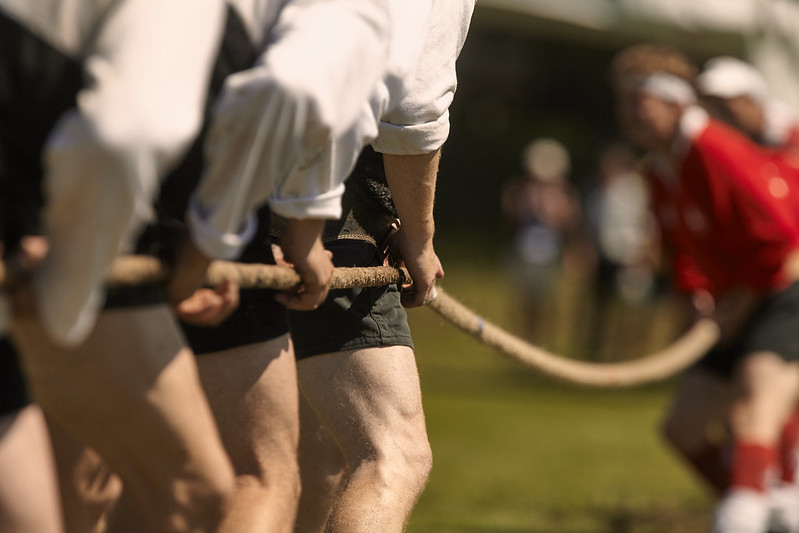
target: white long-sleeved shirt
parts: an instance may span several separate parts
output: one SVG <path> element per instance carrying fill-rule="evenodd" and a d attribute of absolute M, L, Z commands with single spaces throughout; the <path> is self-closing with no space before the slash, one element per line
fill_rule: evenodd
<path fill-rule="evenodd" d="M 475 2 L 471 0 L 432 0 L 418 3 L 411 10 L 407 3 L 392 3 L 391 8 L 405 16 L 394 16 L 394 29 L 402 38 L 392 40 L 386 74 L 376 85 L 368 102 L 364 104 L 358 120 L 345 132 L 333 139 L 324 151 L 320 160 L 310 171 L 325 173 L 341 181 L 350 174 L 364 145 L 371 142 L 376 151 L 397 155 L 415 155 L 432 153 L 443 145 L 449 134 L 449 110 L 457 85 L 456 62 L 467 36 Z"/>
<path fill-rule="evenodd" d="M 274 212 L 290 218 L 337 218 L 341 211 L 340 202 L 346 173 L 338 159 L 330 157 L 328 148 L 332 140 L 349 131 L 360 115 L 376 83 L 386 75 L 392 21 L 386 0 L 284 0 L 277 11 L 267 0 L 229 0 L 245 21 L 254 43 L 261 43 L 262 52 L 254 67 L 229 76 L 216 103 L 205 148 L 206 171 L 189 203 L 187 219 L 194 242 L 210 257 L 236 258 L 254 231 L 253 212 L 267 201 Z"/>
<path fill-rule="evenodd" d="M 83 62 L 86 86 L 78 93 L 76 108 L 62 116 L 52 131 L 43 153 L 45 207 L 43 215 L 44 231 L 50 241 L 50 251 L 34 280 L 42 322 L 57 343 L 78 344 L 90 331 L 102 302 L 102 282 L 112 261 L 130 242 L 138 228 L 150 215 L 150 206 L 161 176 L 180 159 L 201 125 L 205 94 L 224 19 L 224 4 L 219 0 L 0 0 L 0 12 L 26 27 L 67 56 Z"/>
<path fill-rule="evenodd" d="M 265 43 L 262 57 L 252 69 L 230 76 L 218 104 L 206 149 L 208 169 L 190 203 L 188 219 L 194 240 L 209 257 L 236 258 L 254 231 L 253 211 L 267 201 L 274 212 L 289 218 L 339 218 L 343 182 L 352 169 L 363 146 L 381 136 L 376 146 L 388 153 L 428 153 L 440 147 L 449 133 L 448 109 L 456 87 L 455 62 L 466 38 L 475 0 L 296 1 L 288 0 L 275 20 L 264 16 L 258 24 L 249 23 L 254 41 Z M 229 0 L 246 19 L 276 12 L 257 8 L 258 0 Z"/>
<path fill-rule="evenodd" d="M 450 128 L 449 111 L 457 86 L 456 63 L 467 37 L 475 4 L 475 0 L 433 0 L 423 46 L 414 70 L 410 72 L 403 91 L 388 91 L 388 100 L 380 116 L 378 136 L 371 144 L 379 152 L 397 155 L 414 155 L 430 153 L 440 148 L 447 139 Z"/>

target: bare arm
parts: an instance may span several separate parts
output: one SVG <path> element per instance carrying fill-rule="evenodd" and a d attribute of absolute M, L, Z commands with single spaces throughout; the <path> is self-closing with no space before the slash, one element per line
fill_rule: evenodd
<path fill-rule="evenodd" d="M 440 157 L 440 149 L 427 154 L 413 155 L 396 155 L 384 154 L 386 176 L 401 223 L 400 230 L 392 237 L 392 251 L 405 265 L 413 281 L 412 285 L 406 287 L 402 297 L 402 304 L 408 307 L 422 306 L 428 297 L 436 279 L 443 277 L 444 272 L 433 246 L 433 238 L 435 230 L 433 211 L 436 181 Z"/>
<path fill-rule="evenodd" d="M 324 248 L 321 239 L 321 235 L 325 220 L 319 219 L 289 219 L 287 229 L 281 240 L 281 248 L 286 260 L 291 264 L 300 276 L 301 282 L 298 288 L 277 295 L 275 299 L 288 308 L 295 310 L 311 310 L 316 308 L 326 299 L 333 270 L 331 253 Z"/>

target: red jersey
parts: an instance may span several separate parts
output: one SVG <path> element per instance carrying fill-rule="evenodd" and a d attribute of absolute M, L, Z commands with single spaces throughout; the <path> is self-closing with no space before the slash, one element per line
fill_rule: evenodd
<path fill-rule="evenodd" d="M 739 132 L 709 117 L 700 108 L 690 108 L 684 115 L 681 124 L 682 156 L 672 168 L 653 162 L 647 170 L 652 182 L 653 207 L 662 229 L 666 243 L 673 253 L 674 269 L 677 285 L 684 290 L 706 289 L 717 297 L 735 285 L 758 290 L 779 289 L 789 284 L 782 271 L 786 257 L 799 244 L 799 193 L 796 172 L 772 152 L 760 148 Z"/>

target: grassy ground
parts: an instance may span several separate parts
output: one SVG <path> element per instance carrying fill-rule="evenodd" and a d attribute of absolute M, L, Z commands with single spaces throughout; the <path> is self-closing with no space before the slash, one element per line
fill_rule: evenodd
<path fill-rule="evenodd" d="M 586 533 L 691 533 L 706 530 L 709 502 L 702 488 L 660 442 L 656 426 L 671 392 L 671 382 L 632 390 L 609 392 L 582 390 L 550 382 L 484 348 L 443 321 L 428 308 L 409 313 L 417 350 L 431 442 L 435 459 L 432 477 L 409 524 L 409 532 Z M 478 258 L 447 248 L 440 250 L 447 269 L 446 287 L 450 294 L 501 325 L 512 315 L 508 310 L 512 293 L 492 253 Z"/>

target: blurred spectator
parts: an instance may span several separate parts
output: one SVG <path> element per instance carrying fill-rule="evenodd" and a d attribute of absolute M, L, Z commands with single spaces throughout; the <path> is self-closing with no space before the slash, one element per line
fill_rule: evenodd
<path fill-rule="evenodd" d="M 624 143 L 614 143 L 604 148 L 599 155 L 592 189 L 587 196 L 586 215 L 597 253 L 597 266 L 593 281 L 594 315 L 588 347 L 591 359 L 596 359 L 602 351 L 618 354 L 634 332 L 634 316 L 625 311 L 632 305 L 639 305 L 649 300 L 654 293 L 656 277 L 655 267 L 657 246 L 654 237 L 654 224 L 649 209 L 649 190 L 646 182 L 637 171 L 635 153 Z M 637 350 L 646 350 L 647 346 L 632 343 Z"/>
<path fill-rule="evenodd" d="M 574 258 L 580 230 L 581 212 L 577 191 L 567 180 L 570 170 L 570 157 L 565 147 L 555 139 L 541 138 L 530 142 L 522 151 L 523 176 L 511 177 L 502 189 L 501 206 L 504 218 L 512 227 L 512 242 L 507 264 L 512 281 L 519 290 L 522 325 L 530 339 L 551 344 L 560 313 L 557 296 L 563 270 L 583 262 Z"/>
<path fill-rule="evenodd" d="M 635 167 L 635 156 L 628 146 L 618 143 L 605 148 L 598 157 L 596 187 L 588 197 L 587 208 L 588 221 L 593 231 L 598 253 L 598 269 L 597 280 L 599 284 L 616 293 L 625 301 L 639 302 L 645 299 L 653 289 L 654 275 L 652 261 L 652 223 L 648 206 L 648 186 Z"/>

